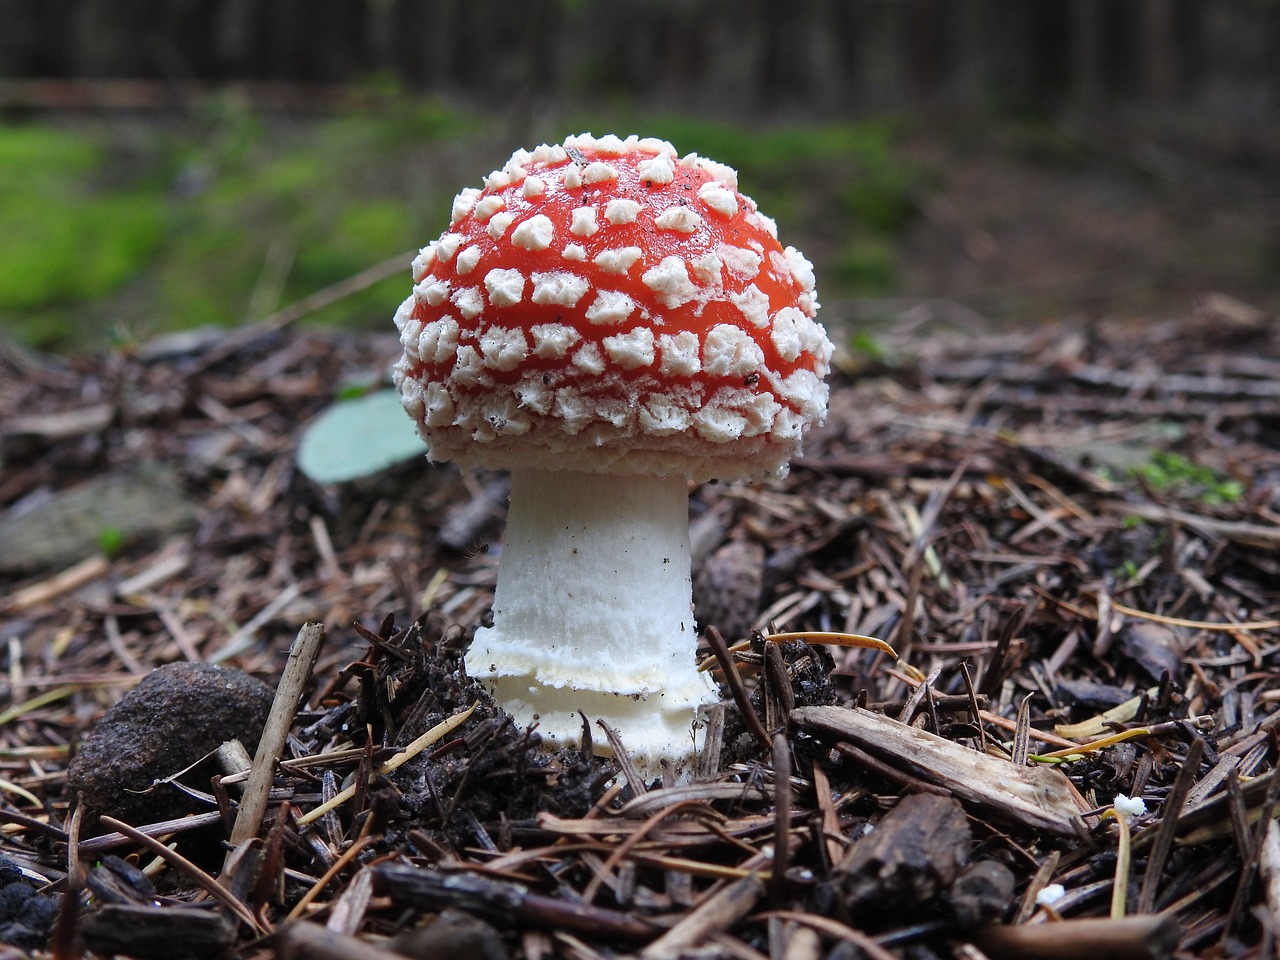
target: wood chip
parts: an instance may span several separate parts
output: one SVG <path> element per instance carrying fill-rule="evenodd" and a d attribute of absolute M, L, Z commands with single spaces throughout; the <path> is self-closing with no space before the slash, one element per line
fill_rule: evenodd
<path fill-rule="evenodd" d="M 843 739 L 922 780 L 947 789 L 961 799 L 1000 816 L 1063 836 L 1075 835 L 1081 811 L 1062 772 L 1052 767 L 1017 767 L 1010 762 L 976 752 L 935 735 L 864 710 L 836 707 L 797 707 L 792 713 L 792 723 L 800 729 L 823 737 Z"/>

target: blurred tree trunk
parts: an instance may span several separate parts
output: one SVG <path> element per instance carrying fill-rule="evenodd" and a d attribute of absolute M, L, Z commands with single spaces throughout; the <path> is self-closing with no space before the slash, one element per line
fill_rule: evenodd
<path fill-rule="evenodd" d="M 1171 0 L 1143 0 L 1141 11 L 1142 92 L 1145 97 L 1157 100 L 1170 100 L 1176 91 L 1177 59 L 1175 30 L 1176 22 L 1177 4 Z"/>
<path fill-rule="evenodd" d="M 71 77 L 338 84 L 386 73 L 410 88 L 528 112 L 537 103 L 607 101 L 619 97 L 658 108 L 787 113 L 856 112 L 944 104 L 954 106 L 1097 104 L 1129 99 L 1150 104 L 1185 101 L 1256 115 L 1273 111 L 1280 96 L 1280 5 L 1272 0 L 968 0 L 793 0 L 522 0 L 86 0 L 0 0 L 0 78 Z"/>

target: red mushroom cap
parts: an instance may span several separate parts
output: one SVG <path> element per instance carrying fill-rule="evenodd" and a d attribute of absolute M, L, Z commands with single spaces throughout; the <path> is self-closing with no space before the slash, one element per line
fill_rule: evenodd
<path fill-rule="evenodd" d="M 583 136 L 517 153 L 478 190 L 466 190 L 455 199 L 451 228 L 413 261 L 414 291 L 395 315 L 405 353 L 393 372 L 405 404 L 435 458 L 472 466 L 541 468 L 731 479 L 783 473 L 807 425 L 825 416 L 831 345 L 818 322 L 812 266 L 797 250 L 779 245 L 774 224 L 741 192 L 733 169 L 693 155 L 682 158 L 664 141 Z"/>

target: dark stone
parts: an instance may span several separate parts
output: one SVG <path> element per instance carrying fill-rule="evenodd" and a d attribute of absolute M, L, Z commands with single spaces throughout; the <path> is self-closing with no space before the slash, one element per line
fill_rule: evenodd
<path fill-rule="evenodd" d="M 35 887 L 25 879 L 20 868 L 11 860 L 0 858 L 0 943 L 23 950 L 37 950 L 43 947 L 58 910 L 59 901 L 56 897 L 39 895 Z"/>
<path fill-rule="evenodd" d="M 972 929 L 1000 920 L 1009 909 L 1012 902 L 1016 884 L 1016 878 L 1010 869 L 998 861 L 987 859 L 967 865 L 962 871 L 949 892 L 950 905 L 957 924 L 964 929 Z"/>
<path fill-rule="evenodd" d="M 81 743 L 68 771 L 69 782 L 91 814 L 105 814 L 136 824 L 159 821 L 206 809 L 196 799 L 168 784 L 152 785 L 197 764 L 181 779 L 207 793 L 213 764 L 197 763 L 226 741 L 238 738 L 252 754 L 259 739 L 274 696 L 273 688 L 241 671 L 211 664 L 182 662 L 165 665 L 151 672 L 101 719 Z"/>

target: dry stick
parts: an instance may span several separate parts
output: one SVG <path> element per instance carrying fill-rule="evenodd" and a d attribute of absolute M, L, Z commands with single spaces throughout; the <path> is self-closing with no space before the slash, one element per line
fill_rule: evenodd
<path fill-rule="evenodd" d="M 909 791 L 919 793 L 927 793 L 950 798 L 954 794 L 944 786 L 931 784 L 914 776 L 910 773 L 899 769 L 847 741 L 838 741 L 833 748 L 835 752 L 857 764 L 865 770 Z"/>
<path fill-rule="evenodd" d="M 1141 914 L 1151 913 L 1154 909 L 1158 883 L 1174 843 L 1180 815 L 1187 796 L 1195 780 L 1205 745 L 1203 739 L 1193 739 L 1165 802 L 1160 823 L 1155 829 L 1152 850 L 1148 858 L 1137 905 L 1137 912 Z"/>
<path fill-rule="evenodd" d="M 386 775 L 417 756 L 429 746 L 437 742 L 453 730 L 469 719 L 476 708 L 476 704 L 472 704 L 468 709 L 444 720 L 427 731 L 375 769 L 377 775 Z M 358 783 L 346 788 L 328 800 L 298 818 L 295 822 L 298 827 L 305 826 L 351 799 L 356 795 Z"/>
<path fill-rule="evenodd" d="M 959 665 L 960 672 L 966 689 L 966 693 L 973 722 L 979 733 L 980 749 L 983 753 L 987 752 L 988 744 L 986 732 L 981 716 L 982 708 L 973 680 L 968 661 L 962 661 Z"/>
<path fill-rule="evenodd" d="M 6 599 L 0 601 L 0 609 L 6 613 L 15 613 L 56 599 L 106 574 L 110 568 L 110 562 L 105 556 L 94 555 L 50 577 L 15 592 Z"/>
<path fill-rule="evenodd" d="M 134 831 L 149 836 L 170 836 L 216 824 L 222 819 L 222 815 L 218 810 L 205 813 L 195 814 L 133 827 Z M 116 832 L 111 832 L 80 840 L 79 848 L 83 852 L 91 852 L 96 854 L 132 843 L 130 836 Z"/>
<path fill-rule="evenodd" d="M 0 824 L 12 824 L 25 830 L 35 832 L 55 841 L 65 843 L 69 840 L 66 830 L 46 821 L 25 815 L 16 811 L 0 809 Z"/>
<path fill-rule="evenodd" d="M 786 890 L 786 870 L 790 855 L 789 847 L 791 820 L 791 756 L 787 739 L 780 732 L 773 739 L 773 768 L 775 784 L 775 825 L 772 875 L 770 879 L 770 896 L 773 907 L 780 907 L 784 901 Z"/>
<path fill-rule="evenodd" d="M 1259 859 L 1267 834 L 1267 829 L 1274 815 L 1276 806 L 1280 799 L 1280 779 L 1273 778 L 1268 786 L 1252 836 L 1246 835 L 1247 848 L 1241 848 L 1241 855 L 1244 865 L 1227 917 L 1227 933 L 1236 934 L 1243 920 L 1255 877 L 1259 868 Z"/>
<path fill-rule="evenodd" d="M 307 316 L 403 271 L 414 255 L 413 251 L 389 258 L 354 275 L 311 294 L 285 307 L 260 321 L 238 329 L 203 354 L 197 362 L 195 372 L 202 372 L 247 347 L 260 337 L 284 328 Z"/>
<path fill-rule="evenodd" d="M 385 862 L 372 866 L 374 894 L 388 896 L 395 905 L 438 913 L 444 906 L 455 906 L 503 927 L 512 927 L 522 924 L 559 931 L 579 931 L 608 940 L 649 941 L 659 928 L 633 914 L 599 907 L 579 901 L 568 901 L 532 892 L 523 883 L 464 872 L 455 873 Z"/>
<path fill-rule="evenodd" d="M 1094 960 L 1099 957 L 1146 959 L 1167 957 L 1172 953 L 1180 937 L 1179 925 L 1166 915 L 1130 916 L 1122 919 L 1072 919 L 1051 923 L 987 927 L 973 937 L 975 944 L 987 954 L 1017 960 Z"/>
<path fill-rule="evenodd" d="M 1028 765 L 1030 735 L 1030 702 L 1034 694 L 1029 694 L 1019 703 L 1011 753 L 1011 760 L 1015 766 L 1024 766 Z"/>
<path fill-rule="evenodd" d="M 175 869 L 189 877 L 215 900 L 260 934 L 268 932 L 247 907 L 238 900 L 213 877 L 187 859 L 158 840 L 147 835 L 125 823 L 109 816 L 104 815 L 99 818 L 101 823 L 123 834 L 158 856 Z"/>
<path fill-rule="evenodd" d="M 83 805 L 77 805 L 67 824 L 67 866 L 66 887 L 49 943 L 50 952 L 54 960 L 75 960 L 82 955 L 76 944 L 81 894 L 84 886 L 84 876 L 79 864 L 79 836 L 83 810 Z"/>
<path fill-rule="evenodd" d="M 704 634 L 715 657 L 720 666 L 732 696 L 744 723 L 762 747 L 771 748 L 771 739 L 760 718 L 751 707 L 750 701 L 743 682 L 723 637 L 715 626 L 708 626 Z"/>
<path fill-rule="evenodd" d="M 589 882 L 582 895 L 583 902 L 592 903 L 605 878 L 650 831 L 668 817 L 673 815 L 686 807 L 701 806 L 701 801 L 694 799 L 678 801 L 661 809 L 648 818 L 639 828 L 634 831 L 614 850 Z"/>
<path fill-rule="evenodd" d="M 1039 866 L 1028 882 L 1017 911 L 1012 920 L 1012 925 L 1020 925 L 1026 922 L 1038 908 L 1037 897 L 1053 876 L 1061 859 L 1061 851 L 1052 851 Z"/>
<path fill-rule="evenodd" d="M 910 724 L 921 701 L 931 686 L 936 683 L 942 671 L 942 664 L 933 668 L 921 683 L 916 686 L 898 713 L 897 720 L 905 724 Z"/>
<path fill-rule="evenodd" d="M 265 813 L 274 776 L 276 762 L 281 754 L 300 700 L 310 677 L 324 638 L 324 626 L 317 622 L 308 622 L 303 625 L 291 646 L 278 688 L 254 758 L 253 766 L 245 786 L 230 840 L 232 849 L 257 836 Z"/>
<path fill-rule="evenodd" d="M 821 825 L 823 838 L 826 848 L 828 863 L 834 864 L 839 862 L 843 853 L 842 842 L 844 838 L 839 819 L 831 794 L 829 780 L 820 762 L 816 758 L 812 763 L 812 777 L 816 799 L 816 804 L 821 814 Z"/>
<path fill-rule="evenodd" d="M 1131 852 L 1130 831 L 1124 814 L 1112 807 L 1103 814 L 1104 819 L 1111 815 L 1116 821 L 1118 836 L 1117 855 L 1110 910 L 1110 915 L 1113 920 L 1122 919 L 1126 914 L 1126 898 L 1130 872 Z"/>
<path fill-rule="evenodd" d="M 627 784 L 631 787 L 633 794 L 637 797 L 644 795 L 647 791 L 647 787 L 633 759 L 623 743 L 619 734 L 604 719 L 598 719 L 597 724 L 602 728 L 610 745 L 614 752 L 614 758 Z"/>
<path fill-rule="evenodd" d="M 766 728 L 775 732 L 784 728 L 790 711 L 794 704 L 794 695 L 787 666 L 779 646 L 775 644 L 767 644 L 764 649 L 762 694 Z"/>
<path fill-rule="evenodd" d="M 362 926 L 372 898 L 372 871 L 366 864 L 360 868 L 333 901 L 325 924 L 326 928 L 336 932 L 354 935 Z"/>
<path fill-rule="evenodd" d="M 1161 523 L 1176 524 L 1188 527 L 1206 535 L 1223 537 L 1243 543 L 1264 548 L 1280 546 L 1280 527 L 1240 521 L 1225 521 L 1151 504 L 1122 502 L 1104 502 L 1099 506 L 1102 510 Z M 1256 625 L 1249 629 L 1261 629 Z M 1269 621 L 1273 626 L 1276 621 Z"/>
<path fill-rule="evenodd" d="M 765 920 L 775 918 L 785 919 L 812 928 L 833 938 L 845 941 L 855 946 L 873 960 L 896 960 L 896 955 L 867 935 L 839 921 L 815 914 L 789 910 L 774 910 L 758 915 L 757 919 Z"/>
<path fill-rule="evenodd" d="M 687 948 L 698 946 L 712 931 L 729 929 L 751 911 L 764 892 L 764 885 L 759 876 L 753 874 L 721 888 L 688 913 L 665 933 L 642 950 L 639 956 L 650 960 L 678 955 Z"/>
<path fill-rule="evenodd" d="M 287 916 L 286 921 L 292 921 L 300 919 L 308 907 L 331 881 L 368 845 L 369 838 L 366 834 L 361 836 L 343 853 L 300 899 Z M 366 823 L 366 827 L 373 821 L 369 819 Z"/>

